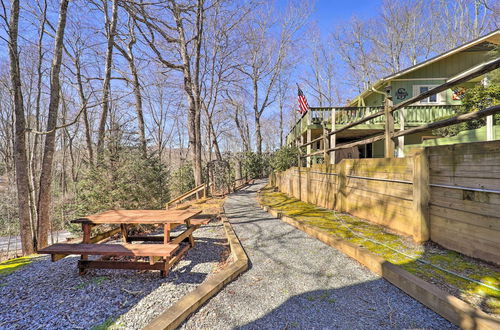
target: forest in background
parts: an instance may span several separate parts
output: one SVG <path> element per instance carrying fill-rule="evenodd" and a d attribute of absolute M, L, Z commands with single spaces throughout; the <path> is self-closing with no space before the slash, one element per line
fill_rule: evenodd
<path fill-rule="evenodd" d="M 322 30 L 313 18 L 314 3 L 299 1 L 166 0 L 162 1 L 107 0 L 49 0 L 11 1 L 1 0 L 0 16 L 0 235 L 22 234 L 24 254 L 47 245 L 50 231 L 64 228 L 67 221 L 78 216 L 114 207 L 133 208 L 162 208 L 168 199 L 208 180 L 207 165 L 218 161 L 229 165 L 229 174 L 234 180 L 244 176 L 255 177 L 293 157 L 283 146 L 286 134 L 297 118 L 297 82 L 306 94 L 311 106 L 341 105 L 382 77 L 429 58 L 498 28 L 500 7 L 496 2 L 483 0 L 427 0 L 383 1 L 378 12 L 367 18 L 352 17 Z"/>

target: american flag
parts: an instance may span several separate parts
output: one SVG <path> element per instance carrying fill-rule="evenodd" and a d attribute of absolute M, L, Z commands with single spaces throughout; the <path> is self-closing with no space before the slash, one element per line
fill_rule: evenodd
<path fill-rule="evenodd" d="M 309 107 L 308 103 L 304 94 L 300 88 L 298 84 L 297 83 L 298 91 L 298 99 L 299 109 L 299 113 L 302 114 L 306 113 L 309 109 Z"/>

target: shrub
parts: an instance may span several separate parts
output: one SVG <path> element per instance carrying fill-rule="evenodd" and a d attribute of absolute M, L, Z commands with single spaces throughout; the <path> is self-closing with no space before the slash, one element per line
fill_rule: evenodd
<path fill-rule="evenodd" d="M 170 181 L 170 188 L 172 199 L 194 188 L 195 187 L 195 183 L 193 169 L 191 163 L 186 163 L 173 172 Z"/>
<path fill-rule="evenodd" d="M 243 168 L 244 176 L 250 179 L 256 178 L 260 178 L 268 176 L 270 172 L 269 155 L 265 154 L 260 154 L 252 152 L 246 152 L 243 161 Z"/>
<path fill-rule="evenodd" d="M 463 114 L 480 110 L 500 103 L 500 84 L 494 83 L 486 87 L 485 87 L 480 84 L 467 90 L 462 100 L 462 105 L 457 114 Z M 434 134 L 447 137 L 457 135 L 460 131 L 475 129 L 485 126 L 486 122 L 485 118 L 470 121 L 442 128 L 433 131 Z M 500 115 L 498 114 L 494 116 L 497 123 L 500 121 Z"/>
<path fill-rule="evenodd" d="M 298 160 L 299 149 L 295 146 L 284 146 L 274 153 L 270 160 L 270 164 L 274 171 L 284 171 L 293 166 L 297 166 Z"/>

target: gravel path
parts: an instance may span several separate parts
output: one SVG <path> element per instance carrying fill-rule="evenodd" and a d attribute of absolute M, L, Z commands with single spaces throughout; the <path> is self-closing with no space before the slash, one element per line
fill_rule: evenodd
<path fill-rule="evenodd" d="M 455 328 L 454 326 L 380 277 L 372 273 L 349 257 L 279 220 L 259 208 L 256 203 L 256 191 L 265 183 L 261 181 L 243 190 L 231 195 L 225 204 L 225 210 L 251 261 L 251 268 L 226 287 L 182 325 L 184 329 L 227 329 L 234 328 L 257 329 L 289 329 L 293 328 L 316 329 L 334 328 L 351 329 L 395 328 L 431 328 L 438 329 Z"/>
<path fill-rule="evenodd" d="M 192 290 L 207 278 L 218 266 L 227 241 L 221 222 L 204 226 L 194 232 L 196 244 L 176 266 L 166 278 L 160 278 L 159 272 L 145 272 L 117 270 L 90 270 L 86 276 L 79 276 L 76 265 L 78 257 L 69 257 L 54 263 L 44 256 L 8 276 L 0 276 L 0 329 L 88 329 L 105 323 L 109 325 L 118 318 L 116 327 L 128 329 L 139 329 L 148 324 L 151 320 L 184 295 Z"/>

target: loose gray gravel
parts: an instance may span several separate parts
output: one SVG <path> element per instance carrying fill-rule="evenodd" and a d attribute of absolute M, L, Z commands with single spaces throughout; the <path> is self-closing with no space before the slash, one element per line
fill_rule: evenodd
<path fill-rule="evenodd" d="M 220 222 L 204 226 L 194 232 L 196 244 L 171 271 L 167 278 L 160 278 L 158 271 L 143 272 L 122 270 L 91 270 L 87 275 L 79 276 L 77 270 L 77 256 L 69 257 L 54 263 L 46 256 L 38 258 L 32 263 L 7 276 L 0 276 L 0 329 L 88 329 L 105 324 L 109 325 L 115 321 L 114 327 L 129 329 L 140 329 L 180 298 L 195 288 L 217 269 L 225 248 L 226 240 L 223 228 Z"/>
<path fill-rule="evenodd" d="M 429 328 L 440 329 L 455 328 L 452 324 L 401 291 L 382 278 L 374 274 L 349 257 L 262 211 L 256 203 L 256 191 L 265 184 L 261 181 L 230 196 L 225 204 L 225 211 L 248 255 L 251 262 L 251 268 L 236 280 L 227 286 L 182 325 L 182 329 L 230 329 L 234 328 L 255 329 L 320 329 Z"/>

